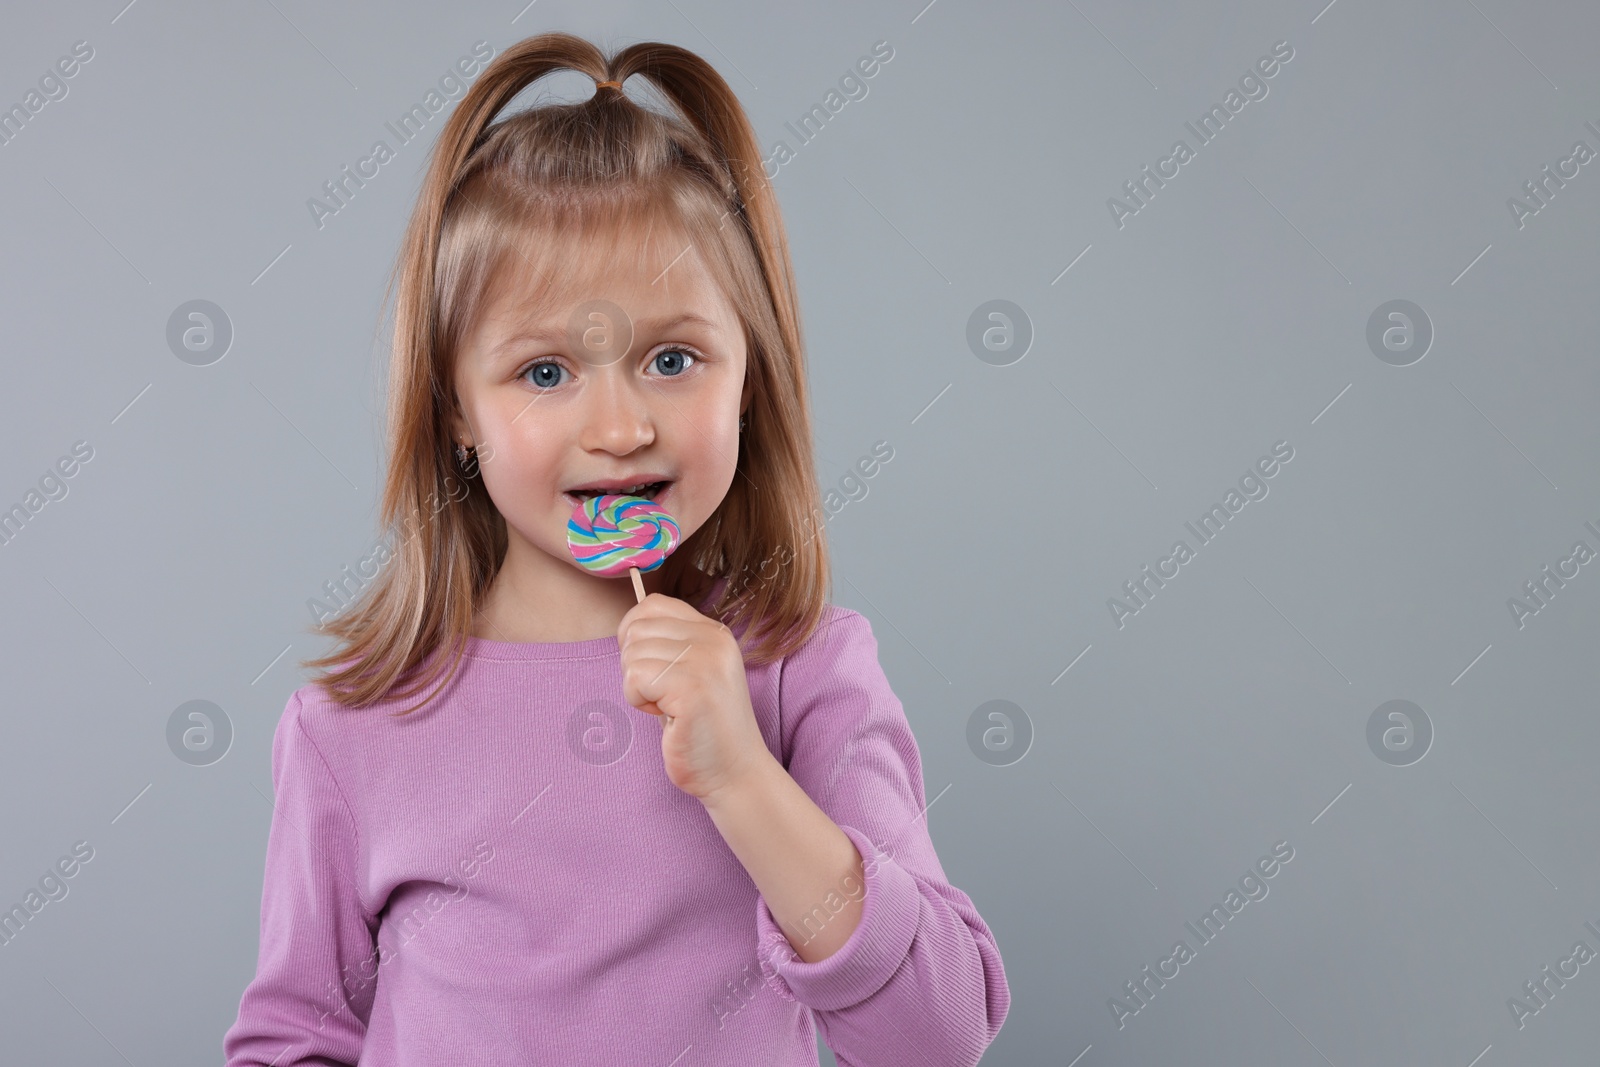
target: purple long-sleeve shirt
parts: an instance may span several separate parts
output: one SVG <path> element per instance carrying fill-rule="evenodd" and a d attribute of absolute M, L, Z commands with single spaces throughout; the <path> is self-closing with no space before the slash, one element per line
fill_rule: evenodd
<path fill-rule="evenodd" d="M 566 643 L 512 643 L 471 638 L 458 676 L 428 707 L 402 719 L 398 700 L 355 711 L 338 706 L 314 684 L 294 692 L 274 733 L 272 771 L 276 800 L 267 847 L 257 972 L 223 1041 L 227 1067 L 359 1064 L 371 1067 L 467 1067 L 514 1064 L 815 1067 L 813 1016 L 842 1067 L 975 1065 L 1003 1023 L 1011 1000 L 997 943 L 968 896 L 947 881 L 928 834 L 920 756 L 903 710 L 881 669 L 870 624 L 855 612 L 829 605 L 819 632 L 788 658 L 746 669 L 753 708 L 768 749 L 862 853 L 865 877 L 820 900 L 797 941 L 823 928 L 849 897 L 866 893 L 859 925 L 835 954 L 815 963 L 801 962 L 748 875 L 701 805 L 667 779 L 660 750 L 660 720 L 624 704 L 616 637 Z"/>

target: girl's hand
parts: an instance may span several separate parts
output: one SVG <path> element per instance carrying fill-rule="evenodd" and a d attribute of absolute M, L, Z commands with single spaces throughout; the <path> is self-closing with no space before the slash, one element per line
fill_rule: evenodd
<path fill-rule="evenodd" d="M 631 706 L 663 718 L 662 753 L 666 773 L 675 786 L 702 800 L 760 770 L 762 761 L 774 760 L 758 729 L 748 691 L 744 663 L 735 637 L 726 625 L 703 615 L 682 600 L 653 592 L 626 613 L 618 627 L 624 697 Z"/>

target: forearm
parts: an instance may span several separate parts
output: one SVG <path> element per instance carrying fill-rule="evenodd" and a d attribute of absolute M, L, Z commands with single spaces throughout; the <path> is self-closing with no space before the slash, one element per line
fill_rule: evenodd
<path fill-rule="evenodd" d="M 863 860 L 852 841 L 811 799 L 776 759 L 768 758 L 740 782 L 702 800 L 708 815 L 748 873 L 800 959 L 810 964 L 827 958 L 840 948 L 859 924 L 864 898 Z"/>

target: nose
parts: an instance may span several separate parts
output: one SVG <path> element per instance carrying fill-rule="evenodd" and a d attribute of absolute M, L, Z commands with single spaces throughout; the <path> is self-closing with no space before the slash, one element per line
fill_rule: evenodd
<path fill-rule="evenodd" d="M 580 443 L 588 451 L 605 451 L 618 456 L 624 456 L 652 443 L 655 438 L 654 422 L 648 400 L 634 384 L 628 381 L 623 360 L 591 373 L 592 388 L 588 392 Z"/>

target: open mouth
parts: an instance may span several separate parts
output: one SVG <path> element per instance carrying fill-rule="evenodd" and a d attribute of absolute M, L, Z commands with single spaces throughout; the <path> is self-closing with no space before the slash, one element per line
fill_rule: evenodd
<path fill-rule="evenodd" d="M 564 491 L 563 496 L 575 507 L 583 501 L 605 495 L 625 495 L 642 497 L 656 502 L 664 497 L 673 483 L 669 480 L 641 483 L 628 487 L 603 489 L 599 488 L 578 488 Z"/>

